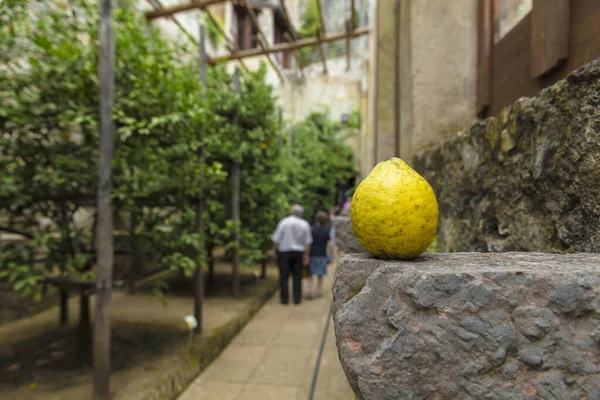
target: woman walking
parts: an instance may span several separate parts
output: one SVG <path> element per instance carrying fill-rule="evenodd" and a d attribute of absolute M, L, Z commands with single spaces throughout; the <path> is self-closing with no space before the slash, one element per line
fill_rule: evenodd
<path fill-rule="evenodd" d="M 328 214 L 320 210 L 316 215 L 315 225 L 311 230 L 313 241 L 310 250 L 309 281 L 308 298 L 318 297 L 322 297 L 322 290 L 323 278 L 327 273 L 327 266 L 329 262 L 328 250 L 331 246 L 331 238 L 328 226 Z M 316 279 L 316 291 L 314 291 L 315 281 Z"/>

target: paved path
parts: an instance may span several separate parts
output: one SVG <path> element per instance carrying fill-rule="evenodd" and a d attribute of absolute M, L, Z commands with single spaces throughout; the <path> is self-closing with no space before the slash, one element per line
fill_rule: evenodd
<path fill-rule="evenodd" d="M 280 305 L 278 293 L 265 305 L 215 361 L 188 387 L 178 400 L 206 400 L 210 399 L 231 400 L 307 400 L 325 325 L 329 323 L 329 328 L 314 396 L 314 400 L 355 400 L 354 395 L 348 384 L 338 359 L 332 321 L 329 315 L 333 271 L 331 267 L 324 283 L 324 297 L 313 300 L 305 300 L 299 305 Z"/>

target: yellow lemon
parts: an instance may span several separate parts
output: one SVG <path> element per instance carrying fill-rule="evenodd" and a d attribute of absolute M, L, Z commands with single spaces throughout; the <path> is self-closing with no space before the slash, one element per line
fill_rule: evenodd
<path fill-rule="evenodd" d="M 354 231 L 359 241 L 364 248 L 378 258 L 405 259 L 412 259 L 424 252 L 435 239 L 439 215 L 438 204 L 433 190 L 426 180 L 399 158 L 393 158 L 387 161 L 378 163 L 368 176 L 360 183 L 353 195 L 351 205 L 351 220 Z"/>

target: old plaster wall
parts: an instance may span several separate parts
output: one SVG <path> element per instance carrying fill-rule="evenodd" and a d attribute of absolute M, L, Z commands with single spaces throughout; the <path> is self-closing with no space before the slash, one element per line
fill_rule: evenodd
<path fill-rule="evenodd" d="M 411 48 L 412 68 L 410 79 L 402 82 L 401 86 L 412 85 L 412 133 L 409 129 L 402 131 L 402 135 L 411 135 L 412 152 L 435 144 L 454 135 L 457 130 L 468 127 L 474 122 L 476 114 L 475 103 L 476 86 L 477 42 L 476 0 L 457 0 L 441 2 L 437 0 L 417 0 L 411 2 L 410 12 L 411 18 Z M 405 118 L 404 111 L 401 116 Z"/>
<path fill-rule="evenodd" d="M 476 113 L 475 106 L 477 46 L 476 0 L 458 0 L 450 2 L 442 2 L 435 0 L 380 0 L 377 5 L 374 37 L 375 41 L 371 45 L 371 59 L 370 80 L 375 91 L 369 100 L 370 127 L 362 141 L 374 143 L 372 159 L 363 153 L 363 175 L 378 162 L 394 156 L 399 156 L 410 163 L 415 152 L 438 143 L 450 137 L 459 129 L 468 127 L 474 122 Z M 399 99 L 395 102 L 396 86 L 399 91 Z M 395 118 L 399 119 L 398 123 L 399 129 L 395 128 Z M 397 41 L 399 48 L 394 49 Z"/>
<path fill-rule="evenodd" d="M 366 106 L 367 91 L 366 74 L 364 70 L 367 66 L 366 62 L 354 63 L 350 71 L 346 71 L 346 62 L 345 58 L 327 60 L 328 74 L 322 74 L 322 65 L 318 63 L 311 64 L 304 69 L 305 77 L 301 78 L 292 73 L 288 74 L 285 83 L 275 86 L 275 93 L 278 98 L 278 102 L 283 109 L 284 119 L 291 122 L 297 122 L 302 120 L 314 111 L 327 111 L 331 119 L 341 121 L 342 115 L 351 113 Z M 360 130 L 352 130 L 348 129 L 343 132 L 346 142 L 354 151 L 358 158 L 361 153 L 361 139 Z"/>
<path fill-rule="evenodd" d="M 376 44 L 374 48 L 376 65 L 373 72 L 377 75 L 374 88 L 376 92 L 374 100 L 375 104 L 373 108 L 374 116 L 374 124 L 373 129 L 375 148 L 374 163 L 395 156 L 396 140 L 394 133 L 394 78 L 395 62 L 394 49 L 396 16 L 394 10 L 394 0 L 379 0 L 376 8 Z"/>

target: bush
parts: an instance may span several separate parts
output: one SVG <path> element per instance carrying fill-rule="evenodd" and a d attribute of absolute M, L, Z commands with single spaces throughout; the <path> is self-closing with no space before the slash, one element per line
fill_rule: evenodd
<path fill-rule="evenodd" d="M 290 143 L 281 138 L 279 114 L 271 87 L 265 83 L 266 68 L 241 74 L 239 95 L 235 93 L 233 80 L 222 66 L 210 68 L 206 88 L 197 82 L 197 63 L 187 55 L 196 53 L 194 48 L 172 43 L 128 7 L 115 9 L 114 22 L 117 52 L 114 118 L 116 129 L 113 175 L 113 203 L 117 224 L 125 216 L 132 214 L 137 238 L 134 244 L 141 263 L 152 260 L 175 272 L 190 276 L 202 261 L 193 256 L 203 243 L 236 248 L 232 236 L 235 226 L 229 211 L 231 192 L 228 178 L 233 164 L 241 165 L 241 227 L 244 262 L 250 264 L 263 257 L 270 244 L 269 235 L 294 201 L 306 206 L 308 218 L 315 210 L 331 207 L 336 183 L 346 180 L 353 164 L 351 151 L 341 143 L 339 124 L 331 122 L 325 114 L 312 114 L 307 120 L 293 126 L 294 140 Z M 48 275 L 93 279 L 95 264 L 94 238 L 98 148 L 98 18 L 95 0 L 72 0 L 68 6 L 40 4 L 37 14 L 28 13 L 24 2 L 9 2 L 0 18 L 11 22 L 0 26 L 0 214 L 0 228 L 21 233 L 26 240 L 21 244 L 0 243 L 0 278 L 9 279 L 14 288 L 34 297 L 38 295 L 38 282 Z M 199 188 L 204 186 L 206 234 L 196 233 L 194 211 Z M 197 156 L 203 148 L 205 163 Z"/>

